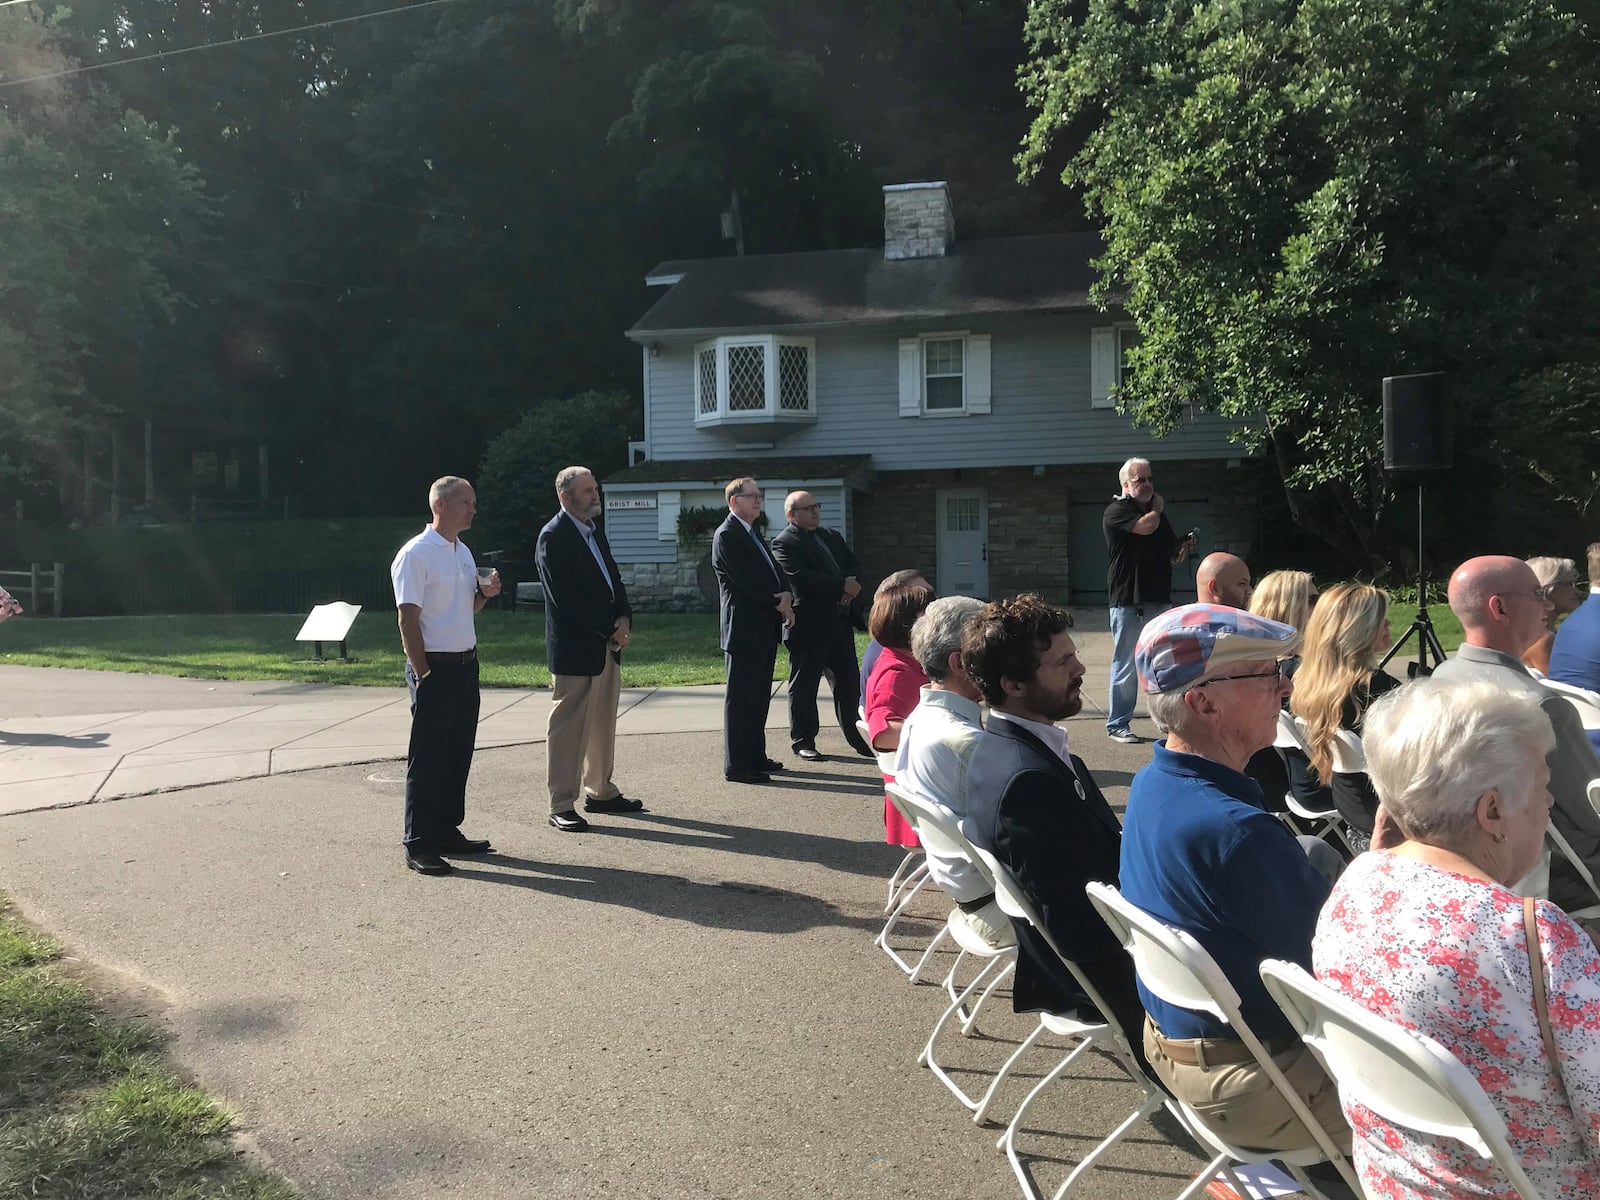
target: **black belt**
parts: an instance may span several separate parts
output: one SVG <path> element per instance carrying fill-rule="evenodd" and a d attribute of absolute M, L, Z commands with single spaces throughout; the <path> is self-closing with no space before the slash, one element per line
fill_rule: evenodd
<path fill-rule="evenodd" d="M 450 663 L 464 663 L 477 661 L 475 648 L 459 652 L 426 652 L 426 658 L 429 662 Z"/>

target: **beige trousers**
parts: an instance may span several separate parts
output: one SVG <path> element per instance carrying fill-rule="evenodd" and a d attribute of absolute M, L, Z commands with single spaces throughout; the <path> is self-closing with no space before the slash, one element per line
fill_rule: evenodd
<path fill-rule="evenodd" d="M 547 727 L 547 781 L 551 814 L 573 812 L 581 795 L 609 801 L 622 793 L 612 782 L 615 759 L 615 734 L 620 688 L 620 667 L 608 652 L 603 670 L 598 676 L 555 675 L 553 679 L 553 701 Z"/>
<path fill-rule="evenodd" d="M 1263 1070 L 1254 1061 L 1201 1066 L 1175 1062 L 1164 1053 L 1153 1022 L 1146 1018 L 1143 1045 L 1152 1070 L 1174 1095 L 1189 1104 L 1222 1137 L 1238 1147 L 1265 1150 L 1293 1150 L 1313 1148 L 1316 1143 Z M 1351 1148 L 1351 1131 L 1342 1110 L 1337 1089 L 1308 1047 L 1300 1043 L 1273 1055 L 1273 1061 L 1336 1147 L 1348 1155 Z"/>

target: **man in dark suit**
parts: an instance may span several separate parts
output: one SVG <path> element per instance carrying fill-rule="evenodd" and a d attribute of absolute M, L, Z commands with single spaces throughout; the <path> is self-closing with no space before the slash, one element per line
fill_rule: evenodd
<path fill-rule="evenodd" d="M 631 612 L 624 585 L 604 534 L 594 523 L 602 509 L 597 482 L 587 467 L 571 466 L 556 475 L 556 493 L 561 509 L 542 529 L 537 539 L 536 562 L 544 592 L 548 667 L 553 675 L 553 701 L 547 728 L 547 781 L 550 803 L 549 825 L 567 833 L 587 830 L 589 822 L 575 810 L 581 792 L 588 812 L 638 812 L 643 806 L 641 801 L 625 797 L 613 781 L 621 653 L 630 641 Z"/>
<path fill-rule="evenodd" d="M 1080 712 L 1083 669 L 1070 634 L 1071 615 L 1031 594 L 989 603 L 970 619 L 963 634 L 962 663 L 990 704 L 990 720 L 968 764 L 968 812 L 960 827 L 969 838 L 1011 869 L 1019 885 L 1034 903 L 1055 942 L 1097 988 L 1128 1035 L 1129 1048 L 1143 1064 L 1141 1037 L 1144 1018 L 1130 958 L 1088 902 L 1084 888 L 1092 880 L 1118 885 L 1121 825 L 1081 759 L 1069 752 L 1067 731 L 1056 723 Z M 1093 1011 L 1082 989 L 1035 930 L 1017 921 L 1019 956 L 1012 993 L 1015 1011 Z"/>
<path fill-rule="evenodd" d="M 769 772 L 783 765 L 766 757 L 765 726 L 772 688 L 772 675 L 782 631 L 795 622 L 792 600 L 779 567 L 754 526 L 762 511 L 762 491 L 754 478 L 742 477 L 731 481 L 724 490 L 731 514 L 715 532 L 712 543 L 712 562 L 719 584 L 721 647 L 725 653 L 727 676 L 724 713 L 724 774 L 729 781 L 754 784 L 770 782 Z"/>
<path fill-rule="evenodd" d="M 801 759 L 819 762 L 823 757 L 815 745 L 820 726 L 816 693 L 823 674 L 828 677 L 839 727 L 850 745 L 865 758 L 874 756 L 856 728 L 860 698 L 854 627 L 861 621 L 855 602 L 861 591 L 852 550 L 837 531 L 820 527 L 820 505 L 812 494 L 802 490 L 788 494 L 784 510 L 789 523 L 773 540 L 771 552 L 787 578 L 794 597 L 795 623 L 787 642 L 790 660 L 789 699 L 791 746 Z"/>

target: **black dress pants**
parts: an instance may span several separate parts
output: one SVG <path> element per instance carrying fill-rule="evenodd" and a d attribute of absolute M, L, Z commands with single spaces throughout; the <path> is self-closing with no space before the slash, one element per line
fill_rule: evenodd
<path fill-rule="evenodd" d="M 789 695 L 790 740 L 793 750 L 814 746 L 820 727 L 817 699 L 820 680 L 826 673 L 830 685 L 837 722 L 844 737 L 856 749 L 866 748 L 855 726 L 859 716 L 859 670 L 852 627 L 841 620 L 828 638 L 811 640 L 798 645 L 792 640 L 789 644 L 790 664 Z"/>
<path fill-rule="evenodd" d="M 479 666 L 477 661 L 436 661 L 430 657 L 428 677 L 419 683 L 409 663 L 405 670 L 411 702 L 412 724 L 408 752 L 405 794 L 405 846 L 425 849 L 451 837 L 464 820 L 466 786 L 474 751 L 479 711 Z"/>
<path fill-rule="evenodd" d="M 724 709 L 724 774 L 743 774 L 764 771 L 766 758 L 765 729 L 772 689 L 772 675 L 777 653 L 777 642 L 775 638 L 766 648 L 725 653 L 727 680 Z"/>

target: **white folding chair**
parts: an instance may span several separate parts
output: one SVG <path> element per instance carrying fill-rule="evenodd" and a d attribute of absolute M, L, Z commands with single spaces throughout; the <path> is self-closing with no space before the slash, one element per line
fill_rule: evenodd
<path fill-rule="evenodd" d="M 1087 884 L 1088 897 L 1133 959 L 1138 977 L 1147 989 L 1171 1005 L 1208 1014 L 1230 1026 L 1248 1048 L 1287 1105 L 1316 1141 L 1314 1149 L 1255 1151 L 1226 1141 L 1192 1107 L 1175 1098 L 1171 1107 L 1194 1137 L 1216 1155 L 1176 1200 L 1191 1200 L 1203 1193 L 1219 1169 L 1241 1196 L 1247 1195 L 1230 1166 L 1272 1159 L 1284 1165 L 1310 1196 L 1325 1199 L 1306 1176 L 1302 1167 L 1326 1161 L 1332 1163 L 1357 1195 L 1363 1194 L 1353 1170 L 1240 1015 L 1238 994 L 1209 953 L 1186 932 L 1166 925 L 1126 900 L 1116 889 L 1102 883 Z"/>
<path fill-rule="evenodd" d="M 1337 809 L 1330 804 L 1327 808 L 1311 808 L 1299 797 L 1291 785 L 1285 796 L 1286 805 L 1290 813 L 1299 820 L 1311 836 L 1320 838 L 1331 834 L 1353 858 L 1355 851 L 1344 831 L 1344 823 Z M 1285 710 L 1280 712 L 1274 746 L 1281 751 L 1294 750 L 1309 759 L 1309 750 L 1302 720 Z M 1336 765 L 1338 761 L 1339 748 L 1336 740 L 1334 750 Z"/>
<path fill-rule="evenodd" d="M 916 962 L 908 961 L 889 942 L 907 908 L 930 881 L 924 851 L 918 848 L 909 851 L 891 879 L 889 901 L 886 907 L 887 918 L 875 942 L 913 983 L 918 981 L 921 970 L 948 935 L 948 927 L 942 927 Z M 915 818 L 906 808 L 903 802 L 904 793 L 897 793 L 892 787 L 886 786 L 886 793 L 891 803 L 906 821 L 915 828 Z"/>
<path fill-rule="evenodd" d="M 960 1020 L 961 1035 L 970 1037 L 982 1008 L 997 986 L 1013 973 L 1017 953 L 1015 945 L 997 948 L 981 940 L 959 917 L 959 909 L 953 909 L 944 930 L 962 950 L 943 981 L 950 998 L 918 1058 L 967 1109 L 984 1114 L 1008 1072 L 1009 1062 L 997 1075 L 983 1095 L 976 1097 L 969 1095 L 936 1059 L 937 1043 L 952 1020 Z M 941 854 L 961 855 L 971 860 L 986 877 L 990 875 L 948 811 L 894 784 L 887 785 L 896 807 L 906 814 L 924 845 Z M 956 971 L 967 956 L 983 960 L 983 965 L 963 989 L 956 991 Z M 968 1011 L 967 1005 L 976 992 L 979 997 Z"/>
<path fill-rule="evenodd" d="M 1587 730 L 1600 729 L 1600 694 L 1569 684 L 1563 683 L 1546 677 L 1541 680 L 1542 686 L 1556 692 L 1569 700 L 1577 710 L 1583 727 Z"/>
<path fill-rule="evenodd" d="M 1546 837 L 1553 849 L 1563 855 L 1576 871 L 1594 897 L 1600 902 L 1600 889 L 1591 871 L 1564 836 L 1552 822 L 1547 827 Z M 1576 919 L 1589 919 L 1600 916 L 1600 904 L 1572 911 L 1568 914 Z"/>
<path fill-rule="evenodd" d="M 1113 1010 L 1093 984 L 1058 947 L 1033 904 L 1008 868 L 983 847 L 972 847 L 995 880 L 997 900 L 1007 915 L 1034 928 L 1105 1019 L 1091 1022 L 1073 1013 L 1039 1013 L 1039 1024 L 1001 1069 L 1004 1077 L 1045 1033 L 1076 1039 L 1076 1044 L 1029 1092 L 1013 1116 L 997 1145 L 1004 1150 L 1021 1189 L 1028 1200 L 1040 1200 L 1040 1196 L 1023 1166 L 1016 1147 L 1016 1137 L 1033 1102 L 1061 1076 L 1083 1052 L 1097 1046 L 1111 1054 L 1143 1094 L 1143 1102 L 1076 1165 L 1054 1194 L 1054 1200 L 1064 1200 L 1099 1159 L 1122 1139 L 1132 1127 L 1161 1107 L 1166 1097 L 1141 1071 L 1133 1054 L 1127 1030 L 1122 1029 Z M 979 1109 L 973 1119 L 982 1122 L 987 1110 Z"/>
<path fill-rule="evenodd" d="M 1521 1198 L 1535 1200 L 1539 1195 L 1508 1143 L 1504 1121 L 1470 1071 L 1437 1041 L 1375 1014 L 1315 980 L 1297 964 L 1271 959 L 1262 962 L 1259 972 L 1269 992 L 1338 1085 L 1343 1099 L 1360 1104 L 1397 1126 L 1459 1140 L 1496 1164 Z"/>

